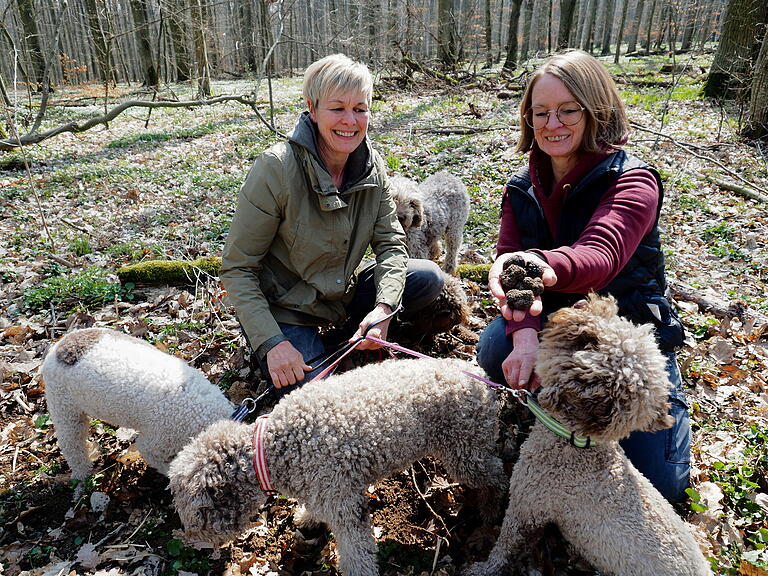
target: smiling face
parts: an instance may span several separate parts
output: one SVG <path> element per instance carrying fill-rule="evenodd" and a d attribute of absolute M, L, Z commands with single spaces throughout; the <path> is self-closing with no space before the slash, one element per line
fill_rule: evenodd
<path fill-rule="evenodd" d="M 581 119 L 574 125 L 566 126 L 559 120 L 554 112 L 561 104 L 577 101 L 561 80 L 550 74 L 543 74 L 533 86 L 531 94 L 531 108 L 535 110 L 550 111 L 548 122 L 541 128 L 534 130 L 534 136 L 539 148 L 551 157 L 553 168 L 558 179 L 562 177 L 577 164 L 586 126 L 586 112 L 581 115 Z"/>
<path fill-rule="evenodd" d="M 318 143 L 320 156 L 330 169 L 344 166 L 349 155 L 359 146 L 366 136 L 370 114 L 366 95 L 362 93 L 332 92 L 318 101 L 317 106 L 313 106 L 311 102 L 307 102 L 312 120 L 317 124 L 319 139 Z"/>

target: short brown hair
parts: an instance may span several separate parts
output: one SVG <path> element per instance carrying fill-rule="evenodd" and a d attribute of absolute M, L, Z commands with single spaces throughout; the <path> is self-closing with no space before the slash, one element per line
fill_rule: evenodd
<path fill-rule="evenodd" d="M 328 97 L 333 91 L 348 92 L 359 92 L 365 95 L 368 106 L 372 103 L 373 91 L 373 79 L 367 66 L 363 63 L 354 61 L 345 55 L 340 53 L 327 56 L 311 64 L 305 71 L 303 83 L 303 94 L 305 99 L 311 102 L 312 106 L 316 107 L 321 98 Z"/>
<path fill-rule="evenodd" d="M 629 130 L 629 124 L 624 106 L 612 77 L 602 63 L 588 53 L 578 50 L 570 50 L 554 55 L 535 71 L 529 80 L 520 105 L 520 120 L 521 135 L 515 151 L 522 152 L 530 150 L 534 141 L 534 131 L 525 121 L 525 115 L 531 107 L 532 91 L 537 81 L 545 74 L 552 75 L 562 81 L 578 103 L 585 107 L 586 117 L 586 125 L 581 150 L 585 152 L 599 152 L 618 147 L 626 143 Z"/>

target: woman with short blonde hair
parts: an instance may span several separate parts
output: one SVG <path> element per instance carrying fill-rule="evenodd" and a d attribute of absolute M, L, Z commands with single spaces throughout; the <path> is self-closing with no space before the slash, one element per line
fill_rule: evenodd
<path fill-rule="evenodd" d="M 333 54 L 311 64 L 305 71 L 303 85 L 303 95 L 305 100 L 316 106 L 321 98 L 328 96 L 331 91 L 338 91 L 348 93 L 363 93 L 366 97 L 367 106 L 371 105 L 373 93 L 373 80 L 370 72 L 365 64 L 354 61 L 343 54 Z"/>
<path fill-rule="evenodd" d="M 404 318 L 437 299 L 444 283 L 441 271 L 433 261 L 409 259 L 404 236 L 390 191 L 386 164 L 367 138 L 373 83 L 368 67 L 341 54 L 332 54 L 313 63 L 305 72 L 303 90 L 307 111 L 302 114 L 287 140 L 273 145 L 256 159 L 243 185 L 224 250 L 220 276 L 263 376 L 282 394 L 316 375 L 326 347 L 320 336 L 319 328 L 337 326 L 357 342 L 364 333 L 385 340 L 393 314 L 402 303 Z M 380 345 L 363 339 L 357 349 L 375 349 Z M 376 260 L 360 264 L 370 248 Z"/>

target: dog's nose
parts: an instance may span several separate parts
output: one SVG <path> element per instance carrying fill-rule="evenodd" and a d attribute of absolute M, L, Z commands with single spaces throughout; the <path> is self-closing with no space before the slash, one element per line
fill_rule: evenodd
<path fill-rule="evenodd" d="M 588 305 L 588 301 L 584 299 L 582 299 L 573 304 L 573 308 L 578 309 L 582 309 L 587 307 Z"/>

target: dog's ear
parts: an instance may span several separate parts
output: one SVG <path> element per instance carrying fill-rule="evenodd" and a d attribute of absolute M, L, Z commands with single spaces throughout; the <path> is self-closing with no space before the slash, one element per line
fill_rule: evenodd
<path fill-rule="evenodd" d="M 412 198 L 409 203 L 412 211 L 412 216 L 411 227 L 419 227 L 422 225 L 424 216 L 423 211 L 423 204 L 421 199 L 416 198 Z"/>

